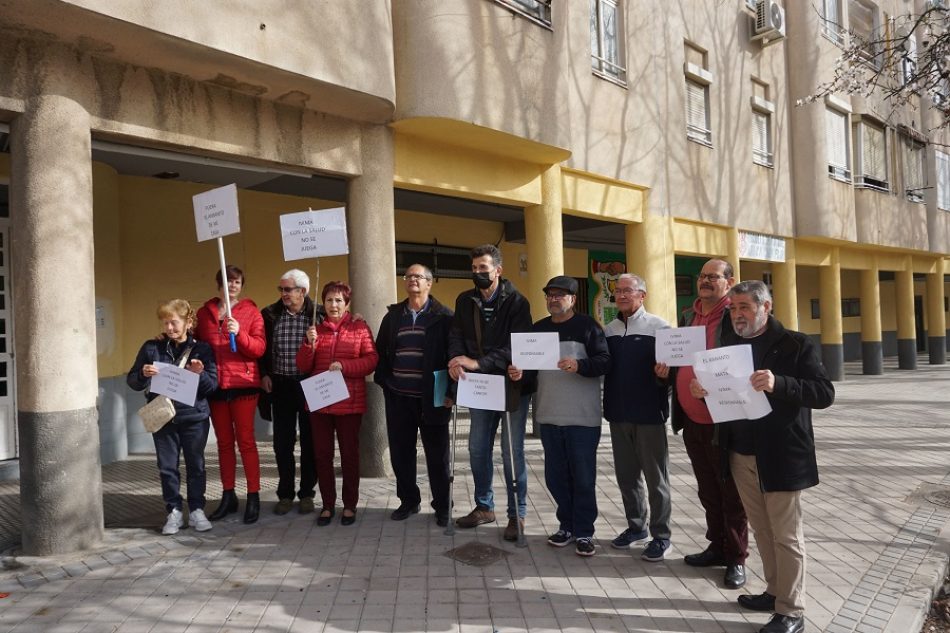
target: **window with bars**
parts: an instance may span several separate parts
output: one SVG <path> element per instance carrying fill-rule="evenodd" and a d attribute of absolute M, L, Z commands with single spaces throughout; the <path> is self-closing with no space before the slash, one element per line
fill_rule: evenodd
<path fill-rule="evenodd" d="M 626 78 L 625 59 L 621 0 L 590 0 L 590 20 L 592 67 L 595 73 L 608 79 L 626 85 Z"/>
<path fill-rule="evenodd" d="M 937 207 L 944 210 L 950 210 L 950 155 L 937 149 L 935 155 L 937 182 Z"/>
<path fill-rule="evenodd" d="M 502 5 L 530 18 L 535 21 L 549 27 L 551 26 L 551 0 L 494 0 L 495 3 Z"/>
<path fill-rule="evenodd" d="M 830 177 L 846 182 L 850 182 L 851 178 L 849 143 L 849 130 L 847 114 L 831 108 L 826 108 L 826 136 L 828 171 Z"/>
<path fill-rule="evenodd" d="M 924 191 L 926 187 L 925 166 L 925 145 L 906 135 L 901 135 L 901 139 L 903 170 L 903 181 L 906 198 L 912 202 L 920 203 L 924 202 Z"/>
<path fill-rule="evenodd" d="M 821 27 L 821 33 L 837 45 L 843 46 L 845 42 L 844 34 L 842 26 L 843 22 L 841 12 L 841 0 L 822 0 Z"/>
<path fill-rule="evenodd" d="M 855 186 L 867 188 L 883 191 L 889 191 L 886 134 L 885 128 L 865 119 L 855 124 L 855 138 L 857 142 L 856 155 Z"/>

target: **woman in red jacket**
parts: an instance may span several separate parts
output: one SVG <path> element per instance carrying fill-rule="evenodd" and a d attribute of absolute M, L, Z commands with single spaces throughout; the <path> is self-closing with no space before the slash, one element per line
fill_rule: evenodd
<path fill-rule="evenodd" d="M 366 409 L 366 388 L 365 377 L 374 371 L 378 360 L 372 333 L 364 321 L 354 321 L 349 312 L 351 288 L 341 281 L 331 281 L 322 289 L 322 300 L 328 317 L 320 324 L 309 328 L 306 339 L 299 350 L 296 359 L 298 371 L 312 376 L 327 371 L 338 371 L 342 373 L 349 394 L 348 398 L 310 414 L 318 483 L 322 499 L 322 508 L 316 523 L 321 526 L 328 525 L 335 514 L 336 490 L 333 462 L 334 431 L 339 444 L 342 467 L 342 493 L 343 507 L 341 525 L 350 525 L 354 523 L 359 490 L 359 433 L 362 415 Z"/>
<path fill-rule="evenodd" d="M 260 384 L 260 375 L 257 362 L 264 352 L 266 345 L 263 320 L 258 307 L 249 299 L 238 300 L 244 284 L 244 272 L 235 265 L 226 265 L 227 290 L 231 303 L 231 318 L 227 319 L 227 309 L 221 297 L 210 298 L 197 313 L 196 339 L 209 343 L 214 352 L 218 368 L 219 388 L 209 398 L 212 422 L 216 435 L 223 492 L 220 504 L 209 517 L 212 522 L 238 511 L 238 500 L 235 491 L 236 465 L 235 441 L 239 449 L 247 483 L 248 494 L 243 521 L 248 524 L 256 522 L 259 516 L 260 465 L 254 430 L 254 420 Z M 235 335 L 237 351 L 232 353 L 230 346 L 230 333 Z M 219 292 L 223 290 L 221 271 L 216 276 Z"/>

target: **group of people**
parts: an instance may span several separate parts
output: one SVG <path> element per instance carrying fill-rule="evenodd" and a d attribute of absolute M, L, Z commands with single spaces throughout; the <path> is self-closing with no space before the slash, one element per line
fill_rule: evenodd
<path fill-rule="evenodd" d="M 503 539 L 515 542 L 524 535 L 528 479 L 523 446 L 531 401 L 545 454 L 545 483 L 557 506 L 558 528 L 547 540 L 555 548 L 573 544 L 578 556 L 595 555 L 597 450 L 604 418 L 608 421 L 616 475 L 628 526 L 609 543 L 620 550 L 647 540 L 641 558 L 660 562 L 672 551 L 667 418 L 683 437 L 705 513 L 707 549 L 684 557 L 688 566 L 725 568 L 723 586 L 736 590 L 745 584 L 749 524 L 755 534 L 767 583 L 766 592 L 737 598 L 743 608 L 774 613 L 763 633 L 798 633 L 804 629 L 804 545 L 801 492 L 819 483 L 810 409 L 830 407 L 835 395 L 813 342 L 803 334 L 787 330 L 771 315 L 771 295 L 760 281 L 735 282 L 731 264 L 718 258 L 707 261 L 697 279 L 698 298 L 678 324 L 705 327 L 707 348 L 751 344 L 755 370 L 749 379 L 754 390 L 764 392 L 773 410 L 763 418 L 714 424 L 703 398 L 708 395 L 690 367 L 671 368 L 655 360 L 656 331 L 670 325 L 644 309 L 647 281 L 635 274 L 621 274 L 614 292 L 619 315 L 605 327 L 577 310 L 578 281 L 568 276 L 555 276 L 543 288 L 548 316 L 532 324 L 529 301 L 504 276 L 499 248 L 488 243 L 471 250 L 473 289 L 460 293 L 452 311 L 432 295 L 433 272 L 420 263 L 408 267 L 403 278 L 408 298 L 388 308 L 375 337 L 361 316 L 349 313 L 352 290 L 337 280 L 323 286 L 320 305 L 309 299 L 309 277 L 300 270 L 287 271 L 279 283 L 280 300 L 258 312 L 252 301 L 239 298 L 245 279 L 239 267 L 227 266 L 227 280 L 217 277 L 221 296 L 210 299 L 195 315 L 187 302 L 174 299 L 158 309 L 164 332 L 143 345 L 127 378 L 132 389 L 146 390 L 160 363 L 180 364 L 200 376 L 194 407 L 175 402 L 176 418 L 153 434 L 167 515 L 163 533 L 174 534 L 183 526 L 178 457 L 185 455 L 190 526 L 199 531 L 238 509 L 235 482 L 237 444 L 248 483 L 244 522 L 253 523 L 259 516 L 260 468 L 254 436 L 254 408 L 273 421 L 273 442 L 279 478 L 275 513 L 287 514 L 299 498 L 299 513 L 315 512 L 315 487 L 322 495 L 317 525 L 329 525 L 336 513 L 334 435 L 339 445 L 343 479 L 341 525 L 353 524 L 359 499 L 359 431 L 369 373 L 383 390 L 391 460 L 400 504 L 390 515 L 397 522 L 420 512 L 422 499 L 416 476 L 417 437 L 421 436 L 436 524 L 446 527 L 452 515 L 449 424 L 458 384 L 468 372 L 504 375 L 506 412 L 471 408 L 468 447 L 474 487 L 474 508 L 455 522 L 462 529 L 496 522 L 493 486 L 495 440 L 499 430 L 507 501 Z M 512 364 L 511 333 L 558 332 L 561 354 L 557 371 L 523 370 Z M 350 397 L 318 411 L 308 411 L 300 381 L 324 371 L 341 371 Z M 204 450 L 211 418 L 217 438 L 224 494 L 217 509 L 206 518 Z M 300 479 L 296 480 L 295 443 L 300 434 Z M 442 373 L 449 377 L 448 388 L 439 384 Z"/>

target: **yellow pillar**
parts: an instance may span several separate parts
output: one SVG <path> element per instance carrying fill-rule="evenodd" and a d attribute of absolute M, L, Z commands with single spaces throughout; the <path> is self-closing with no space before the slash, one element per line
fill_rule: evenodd
<path fill-rule="evenodd" d="M 542 171 L 541 178 L 542 201 L 540 205 L 533 205 L 525 208 L 525 233 L 528 261 L 527 288 L 518 288 L 530 302 L 533 320 L 537 320 L 547 316 L 546 304 L 542 288 L 551 277 L 564 274 L 564 254 L 562 220 L 561 179 L 560 165 L 555 164 Z"/>
<path fill-rule="evenodd" d="M 899 369 L 916 369 L 917 353 L 916 328 L 915 323 L 913 270 L 911 257 L 904 257 L 904 268 L 895 272 L 895 283 L 897 327 L 898 359 Z"/>
<path fill-rule="evenodd" d="M 840 260 L 838 248 L 832 248 L 830 264 L 819 268 L 819 295 L 822 357 L 827 373 L 832 380 L 839 381 L 844 379 L 843 328 L 841 309 L 841 293 Z"/>
<path fill-rule="evenodd" d="M 862 361 L 863 373 L 869 375 L 878 375 L 883 373 L 883 354 L 879 270 L 876 260 L 869 269 L 860 271 L 860 303 L 861 319 Z"/>
<path fill-rule="evenodd" d="M 735 228 L 730 228 L 728 234 L 728 261 L 732 264 L 734 272 L 734 276 L 737 283 L 744 280 L 741 274 L 739 239 L 739 230 Z"/>
<path fill-rule="evenodd" d="M 928 338 L 929 360 L 930 364 L 946 364 L 946 323 L 944 278 L 945 274 L 945 261 L 942 256 L 936 260 L 933 272 L 927 274 L 926 281 L 928 328 Z"/>
<path fill-rule="evenodd" d="M 799 330 L 796 259 L 795 244 L 793 240 L 787 238 L 785 252 L 785 261 L 773 265 L 772 276 L 773 310 L 776 318 L 787 328 L 793 330 Z"/>
<path fill-rule="evenodd" d="M 673 218 L 646 213 L 642 223 L 625 225 L 625 234 L 627 270 L 642 277 L 647 283 L 646 309 L 675 325 L 677 319 L 673 235 Z"/>

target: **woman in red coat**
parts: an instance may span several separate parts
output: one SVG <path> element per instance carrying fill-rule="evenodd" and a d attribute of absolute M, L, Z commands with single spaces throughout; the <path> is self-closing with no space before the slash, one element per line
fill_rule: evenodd
<path fill-rule="evenodd" d="M 336 490 L 333 462 L 334 454 L 334 432 L 339 443 L 342 468 L 342 493 L 343 507 L 341 525 L 354 524 L 359 491 L 359 433 L 362 415 L 366 409 L 366 386 L 365 377 L 374 371 L 378 360 L 372 333 L 364 321 L 354 321 L 349 312 L 351 288 L 341 281 L 332 281 L 322 289 L 322 300 L 328 316 L 323 322 L 308 329 L 307 337 L 298 352 L 296 360 L 298 369 L 303 374 L 314 375 L 329 371 L 341 371 L 349 394 L 348 398 L 310 414 L 317 476 L 322 500 L 322 508 L 316 523 L 321 526 L 328 525 L 335 514 Z"/>
<path fill-rule="evenodd" d="M 216 435 L 223 492 L 220 504 L 209 517 L 212 522 L 238 511 L 238 500 L 235 493 L 236 463 L 235 442 L 239 449 L 247 483 L 248 494 L 243 523 L 255 523 L 259 516 L 260 465 L 254 430 L 254 420 L 260 384 L 260 376 L 257 360 L 264 352 L 266 345 L 262 315 L 254 302 L 248 299 L 238 300 L 244 284 L 244 272 L 236 266 L 226 265 L 227 290 L 231 303 L 231 319 L 227 318 L 227 310 L 221 297 L 210 298 L 197 313 L 196 339 L 208 342 L 213 349 L 218 367 L 219 388 L 209 398 L 212 422 Z M 230 347 L 230 334 L 235 334 L 237 351 L 233 352 Z M 216 276 L 219 293 L 223 289 L 221 271 Z"/>

